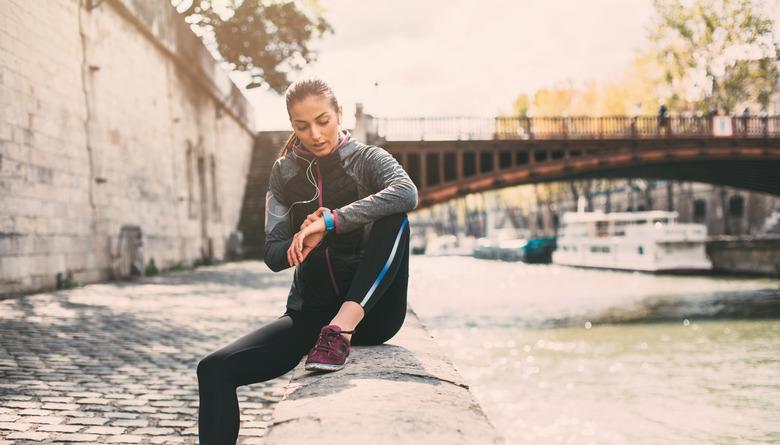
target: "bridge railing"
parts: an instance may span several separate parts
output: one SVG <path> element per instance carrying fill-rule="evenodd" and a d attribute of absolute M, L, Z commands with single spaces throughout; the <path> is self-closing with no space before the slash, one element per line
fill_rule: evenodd
<path fill-rule="evenodd" d="M 452 116 L 448 117 L 386 118 L 375 118 L 373 122 L 374 134 L 386 140 L 490 140 L 535 139 L 631 139 L 669 137 L 720 137 L 753 138 L 780 137 L 780 116 L 728 116 L 704 117 L 668 116 L 664 118 L 656 116 L 615 116 L 593 117 L 582 116 L 560 117 L 497 117 L 493 118 Z"/>

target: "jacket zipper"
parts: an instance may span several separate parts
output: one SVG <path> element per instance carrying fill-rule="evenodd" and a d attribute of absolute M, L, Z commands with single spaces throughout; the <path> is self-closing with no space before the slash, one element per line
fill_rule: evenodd
<path fill-rule="evenodd" d="M 340 292 L 338 287 L 336 281 L 329 253 L 329 246 L 326 246 L 325 250 L 326 260 L 331 281 L 333 287 L 337 297 L 340 297 Z M 322 178 L 319 167 L 319 163 L 315 160 L 315 162 L 317 173 L 317 179 L 319 191 L 319 207 L 323 207 L 324 191 L 323 187 Z"/>

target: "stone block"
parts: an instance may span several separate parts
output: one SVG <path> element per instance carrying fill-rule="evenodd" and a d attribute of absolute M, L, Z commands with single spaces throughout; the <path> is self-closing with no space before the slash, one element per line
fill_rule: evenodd
<path fill-rule="evenodd" d="M 401 332 L 384 345 L 365 347 L 354 347 L 350 362 L 344 370 L 333 373 L 313 373 L 304 370 L 302 364 L 297 367 L 284 398 L 275 410 L 273 423 L 266 438 L 268 445 L 295 444 L 310 442 L 336 442 L 343 444 L 445 443 L 449 444 L 504 443 L 502 439 L 481 409 L 461 377 L 413 313 L 409 312 Z M 356 406 L 360 407 L 361 416 L 354 416 Z"/>

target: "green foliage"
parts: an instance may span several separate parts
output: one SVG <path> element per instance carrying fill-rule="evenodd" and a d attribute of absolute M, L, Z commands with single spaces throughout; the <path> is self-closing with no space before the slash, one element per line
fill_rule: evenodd
<path fill-rule="evenodd" d="M 332 32 L 331 26 L 321 15 L 316 1 L 300 2 L 289 1 L 255 0 L 192 1 L 189 7 L 182 8 L 186 0 L 172 0 L 179 10 L 208 47 L 233 69 L 248 73 L 252 79 L 248 87 L 265 85 L 278 92 L 283 92 L 290 83 L 289 75 L 300 70 L 307 64 L 316 60 L 316 52 L 309 47 L 312 39 L 321 37 L 327 32 Z M 308 6 L 307 10 L 300 9 L 299 5 Z"/>
<path fill-rule="evenodd" d="M 180 262 L 176 264 L 166 269 L 165 268 L 165 272 L 174 272 L 189 271 L 194 270 L 194 266 L 188 264 L 184 262 Z"/>
<path fill-rule="evenodd" d="M 71 271 L 67 271 L 65 277 L 60 271 L 56 275 L 56 289 L 60 290 L 61 289 L 70 289 L 74 287 L 73 280 L 73 276 Z"/>
<path fill-rule="evenodd" d="M 145 275 L 148 276 L 153 276 L 158 275 L 160 271 L 159 270 L 156 265 L 155 262 L 154 258 L 151 258 L 145 269 Z"/>
<path fill-rule="evenodd" d="M 762 15 L 762 5 L 750 0 L 653 0 L 658 17 L 650 30 L 650 36 L 655 46 L 660 63 L 664 67 L 668 101 L 671 109 L 682 109 L 691 107 L 704 112 L 715 109 L 727 112 L 735 111 L 735 107 L 748 104 L 757 104 L 766 110 L 771 96 L 777 87 L 780 47 L 773 33 L 774 19 Z"/>
<path fill-rule="evenodd" d="M 199 258 L 193 261 L 193 267 L 196 268 L 202 266 L 216 265 L 221 263 L 222 262 L 218 259 L 213 257 L 202 257 L 204 258 Z"/>

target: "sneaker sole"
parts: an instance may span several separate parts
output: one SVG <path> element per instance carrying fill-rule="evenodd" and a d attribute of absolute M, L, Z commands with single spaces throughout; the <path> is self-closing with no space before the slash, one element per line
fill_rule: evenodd
<path fill-rule="evenodd" d="M 305 364 L 305 369 L 311 371 L 329 371 L 327 372 L 337 371 L 342 369 L 347 365 L 348 360 L 343 364 L 339 365 L 335 364 L 313 363 L 309 363 Z"/>

